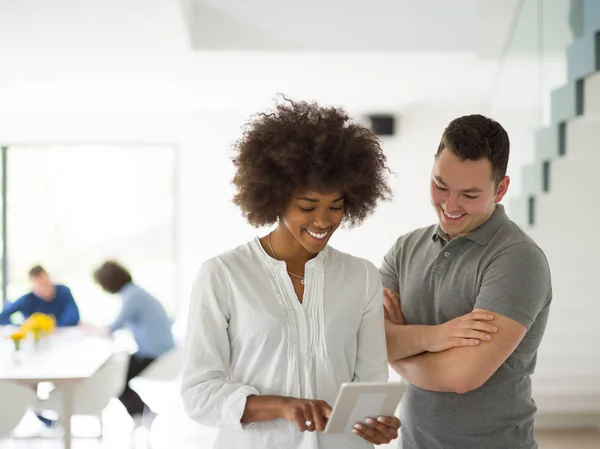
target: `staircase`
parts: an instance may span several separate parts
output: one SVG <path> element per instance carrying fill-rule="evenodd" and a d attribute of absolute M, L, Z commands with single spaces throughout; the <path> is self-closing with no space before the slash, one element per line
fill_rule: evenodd
<path fill-rule="evenodd" d="M 556 426 L 568 421 L 569 415 L 590 418 L 586 420 L 600 426 L 600 289 L 597 282 L 600 278 L 600 0 L 585 0 L 583 4 L 584 12 L 584 34 L 572 44 L 567 53 L 568 83 L 551 93 L 551 125 L 536 134 L 536 162 L 523 170 L 523 196 L 507 204 L 511 215 L 544 250 L 548 258 L 552 272 L 554 297 L 549 324 L 539 353 L 537 370 L 533 379 L 534 397 L 538 405 L 540 417 L 562 417 L 554 422 Z"/>

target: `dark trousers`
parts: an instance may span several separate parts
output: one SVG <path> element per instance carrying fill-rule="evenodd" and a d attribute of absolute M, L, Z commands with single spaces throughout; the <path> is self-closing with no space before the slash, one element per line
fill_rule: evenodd
<path fill-rule="evenodd" d="M 136 392 L 129 387 L 129 381 L 138 375 L 156 359 L 154 358 L 147 358 L 136 356 L 135 354 L 131 356 L 128 369 L 125 388 L 119 399 L 125 407 L 131 416 L 143 413 L 147 406 Z"/>

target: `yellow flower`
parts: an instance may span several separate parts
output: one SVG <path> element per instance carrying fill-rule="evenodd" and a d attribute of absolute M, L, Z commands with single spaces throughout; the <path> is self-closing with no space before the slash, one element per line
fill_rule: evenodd
<path fill-rule="evenodd" d="M 25 338 L 26 338 L 26 333 L 22 331 L 17 331 L 12 334 L 11 334 L 9 338 L 10 338 L 14 341 L 21 340 Z"/>
<path fill-rule="evenodd" d="M 18 331 L 11 334 L 9 338 L 12 339 L 15 346 L 15 350 L 19 351 L 20 347 L 20 343 L 25 337 L 26 339 L 26 333 L 22 331 Z"/>
<path fill-rule="evenodd" d="M 54 331 L 56 326 L 56 322 L 55 318 L 51 315 L 36 312 L 29 317 L 22 325 L 22 329 L 27 332 L 32 331 L 34 332 L 34 337 L 41 332 L 48 334 Z"/>

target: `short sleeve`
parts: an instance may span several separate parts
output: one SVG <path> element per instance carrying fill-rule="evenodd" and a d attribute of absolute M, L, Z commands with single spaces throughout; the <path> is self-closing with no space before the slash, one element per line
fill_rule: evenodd
<path fill-rule="evenodd" d="M 403 239 L 401 236 L 385 255 L 379 271 L 380 271 L 382 283 L 384 287 L 399 293 L 399 254 Z"/>
<path fill-rule="evenodd" d="M 551 278 L 550 271 L 547 260 L 543 252 L 534 244 L 530 242 L 523 242 L 511 246 L 502 251 L 491 261 L 484 271 L 480 288 L 474 307 L 503 315 L 524 325 L 529 329 L 536 319 L 541 310 L 548 304 L 552 297 Z"/>

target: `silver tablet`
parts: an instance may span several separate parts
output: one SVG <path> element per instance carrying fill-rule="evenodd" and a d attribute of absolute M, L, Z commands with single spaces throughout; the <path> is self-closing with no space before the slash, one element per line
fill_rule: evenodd
<path fill-rule="evenodd" d="M 352 433 L 353 426 L 359 422 L 363 424 L 368 417 L 375 418 L 381 416 L 390 416 L 394 415 L 406 388 L 406 384 L 399 382 L 355 382 L 343 384 L 338 394 L 331 414 L 325 429 L 325 433 Z"/>

